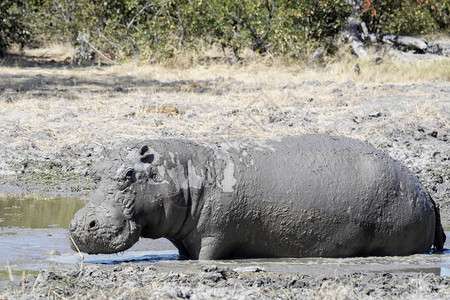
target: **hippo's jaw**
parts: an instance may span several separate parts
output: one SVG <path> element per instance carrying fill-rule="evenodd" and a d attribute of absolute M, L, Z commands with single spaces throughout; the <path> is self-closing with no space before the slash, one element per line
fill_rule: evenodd
<path fill-rule="evenodd" d="M 96 206 L 92 205 L 88 205 L 77 213 L 70 225 L 70 234 L 73 240 L 80 251 L 90 254 L 107 254 L 120 252 L 126 250 L 138 241 L 141 231 L 141 227 L 134 221 L 126 218 L 124 214 L 117 207 L 100 204 Z M 72 241 L 72 250 L 77 250 Z"/>

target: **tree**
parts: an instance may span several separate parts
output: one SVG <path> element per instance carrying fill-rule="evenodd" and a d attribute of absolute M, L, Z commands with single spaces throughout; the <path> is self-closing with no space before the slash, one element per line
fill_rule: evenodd
<path fill-rule="evenodd" d="M 19 44 L 23 47 L 30 39 L 30 33 L 27 28 L 24 22 L 23 16 L 25 15 L 25 2 L 20 0 L 2 0 L 0 3 L 0 56 L 3 56 L 6 52 L 7 48 L 12 44 L 15 43 Z"/>
<path fill-rule="evenodd" d="M 364 43 L 370 43 L 372 39 L 381 41 L 390 39 L 387 33 L 395 35 L 415 35 L 438 30 L 448 31 L 448 20 L 450 0 L 250 0 L 235 1 L 227 0 L 44 0 L 2 0 L 0 4 L 0 50 L 3 51 L 13 43 L 24 44 L 32 39 L 44 42 L 70 42 L 77 48 L 82 43 L 89 45 L 88 51 L 104 52 L 109 57 L 121 57 L 134 56 L 140 59 L 160 60 L 171 59 L 184 50 L 195 51 L 214 44 L 232 52 L 235 57 L 239 56 L 243 49 L 250 49 L 259 54 L 271 53 L 296 58 L 309 49 L 320 47 L 327 49 L 333 48 L 343 30 L 357 48 L 364 50 Z"/>

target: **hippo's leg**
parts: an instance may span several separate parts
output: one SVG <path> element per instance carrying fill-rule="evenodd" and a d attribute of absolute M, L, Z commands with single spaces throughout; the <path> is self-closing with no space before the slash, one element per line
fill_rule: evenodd
<path fill-rule="evenodd" d="M 183 259 L 187 258 L 191 258 L 192 256 L 182 242 L 177 240 L 169 239 L 170 242 L 178 249 L 180 258 Z"/>
<path fill-rule="evenodd" d="M 216 237 L 204 237 L 201 241 L 201 247 L 198 260 L 214 260 L 226 258 L 229 256 L 229 249 L 222 241 L 222 240 Z"/>

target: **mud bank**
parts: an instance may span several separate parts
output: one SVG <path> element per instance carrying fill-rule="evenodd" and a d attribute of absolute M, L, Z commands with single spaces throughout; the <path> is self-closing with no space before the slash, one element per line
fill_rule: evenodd
<path fill-rule="evenodd" d="M 0 140 L 0 192 L 14 191 L 74 193 L 86 193 L 96 187 L 89 173 L 92 166 L 108 154 L 112 144 L 132 139 L 136 140 L 166 137 L 195 140 L 244 141 L 271 139 L 308 133 L 324 133 L 350 137 L 367 141 L 409 167 L 430 192 L 434 200 L 441 206 L 442 220 L 445 227 L 450 227 L 450 149 L 449 145 L 450 127 L 450 84 L 446 82 L 402 83 L 393 84 L 306 80 L 300 80 L 293 74 L 256 76 L 238 71 L 225 77 L 202 74 L 199 79 L 181 74 L 155 74 L 146 69 L 118 74 L 105 68 L 92 68 L 80 70 L 58 69 L 46 70 L 42 68 L 14 69 L 3 68 L 5 73 L 0 84 Z"/>
<path fill-rule="evenodd" d="M 214 265 L 206 265 L 195 271 L 179 272 L 161 272 L 149 265 L 121 264 L 123 265 L 102 267 L 89 265 L 63 273 L 53 272 L 44 272 L 38 275 L 30 275 L 19 284 L 9 284 L 1 294 L 3 298 L 14 299 L 74 298 L 81 299 L 96 299 L 100 297 L 110 299 L 209 299 L 213 298 L 230 299 L 377 299 L 383 298 L 408 299 L 450 299 L 450 278 L 430 274 L 358 273 L 331 276 L 298 274 L 278 274 L 264 271 L 256 267 L 246 270 L 222 268 Z"/>

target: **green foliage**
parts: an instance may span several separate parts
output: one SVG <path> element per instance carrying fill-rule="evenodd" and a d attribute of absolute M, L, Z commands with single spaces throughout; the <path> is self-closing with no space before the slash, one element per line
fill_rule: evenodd
<path fill-rule="evenodd" d="M 256 1 L 248 0 L 235 2 L 211 0 L 213 1 L 201 1 L 204 7 L 202 11 L 206 12 L 204 23 L 208 24 L 210 31 L 206 33 L 211 43 L 218 43 L 224 48 L 232 48 L 235 55 L 243 48 L 249 48 L 258 53 L 265 53 L 269 51 L 280 53 L 294 53 L 304 48 L 308 45 L 327 41 L 338 33 L 344 23 L 349 10 L 344 1 L 329 0 L 321 1 L 280 1 L 260 0 Z"/>
<path fill-rule="evenodd" d="M 201 43 L 208 45 L 219 45 L 223 50 L 230 49 L 236 57 L 245 48 L 249 48 L 258 53 L 271 52 L 297 54 L 303 49 L 312 45 L 327 43 L 339 32 L 349 12 L 344 0 L 305 1 L 245 0 L 241 1 L 199 0 L 163 0 L 155 1 L 133 0 L 119 1 L 115 0 L 93 1 L 41 0 L 37 6 L 35 14 L 39 16 L 39 27 L 35 26 L 35 33 L 47 39 L 57 39 L 68 42 L 75 43 L 80 32 L 88 33 L 90 41 L 103 51 L 113 53 L 117 56 L 125 56 L 150 57 L 158 59 L 172 58 L 180 49 L 198 49 Z"/>
<path fill-rule="evenodd" d="M 12 43 L 27 43 L 30 39 L 30 32 L 35 41 L 57 41 L 80 45 L 81 40 L 77 39 L 81 33 L 86 34 L 90 43 L 105 54 L 109 54 L 117 59 L 133 56 L 154 60 L 171 59 L 184 50 L 199 50 L 204 46 L 217 45 L 224 50 L 231 50 L 234 56 L 239 56 L 243 49 L 250 49 L 257 53 L 263 54 L 268 52 L 295 57 L 310 48 L 332 45 L 338 35 L 346 23 L 347 17 L 354 12 L 345 0 L 244 0 L 238 1 L 220 0 L 78 0 L 3 0 L 0 4 L 0 48 L 6 48 Z M 392 0 L 364 0 L 362 18 L 368 25 L 370 31 L 379 33 L 390 32 L 396 34 L 416 34 L 439 30 L 448 32 L 449 0 Z"/>
<path fill-rule="evenodd" d="M 388 32 L 399 35 L 414 35 L 439 31 L 443 31 L 448 33 L 450 5 L 450 0 L 445 0 L 441 1 L 435 0 L 409 0 L 405 1 L 397 0 L 373 0 L 371 4 L 373 9 L 366 9 L 363 15 L 363 19 L 368 25 L 370 31 L 377 33 L 386 33 Z"/>
<path fill-rule="evenodd" d="M 22 46 L 28 42 L 30 38 L 30 34 L 27 28 L 24 23 L 24 19 L 23 17 L 25 8 L 24 3 L 26 1 L 10 0 L 2 0 L 0 3 L 0 57 L 4 52 L 11 44 L 16 43 L 22 45 Z"/>

